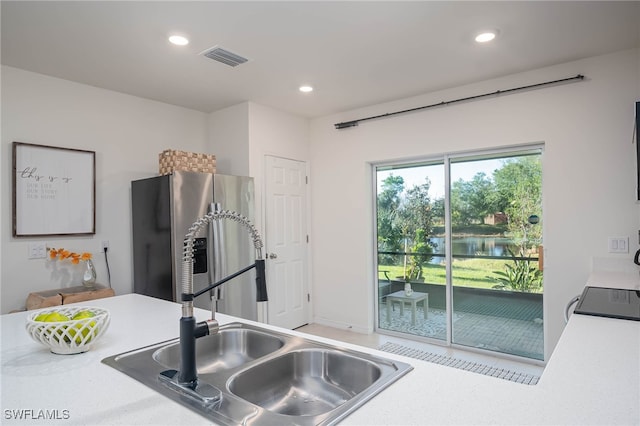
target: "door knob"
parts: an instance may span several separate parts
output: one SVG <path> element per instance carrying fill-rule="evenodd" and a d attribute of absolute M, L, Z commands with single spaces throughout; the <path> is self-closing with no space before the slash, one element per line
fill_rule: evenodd
<path fill-rule="evenodd" d="M 277 258 L 277 254 L 273 253 L 269 254 L 268 253 L 268 258 L 271 259 L 275 259 Z"/>

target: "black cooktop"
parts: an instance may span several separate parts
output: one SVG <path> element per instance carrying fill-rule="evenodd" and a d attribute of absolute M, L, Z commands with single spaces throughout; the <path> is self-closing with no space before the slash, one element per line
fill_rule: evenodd
<path fill-rule="evenodd" d="M 640 321 L 640 290 L 632 290 L 593 287 L 585 287 L 585 288 L 573 313 L 588 315 L 625 319 Z"/>

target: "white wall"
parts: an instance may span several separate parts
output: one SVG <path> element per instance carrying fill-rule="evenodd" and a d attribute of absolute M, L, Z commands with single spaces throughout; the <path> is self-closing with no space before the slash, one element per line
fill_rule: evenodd
<path fill-rule="evenodd" d="M 632 143 L 634 101 L 640 98 L 640 51 L 632 50 L 546 68 L 503 78 L 313 120 L 311 124 L 312 202 L 313 277 L 316 322 L 368 332 L 373 326 L 373 230 L 371 162 L 540 142 L 545 144 L 543 163 L 545 274 L 545 330 L 547 336 L 546 359 L 555 346 L 564 326 L 563 309 L 566 302 L 581 291 L 589 274 L 592 257 L 620 257 L 630 261 L 638 245 L 639 211 L 635 195 L 635 147 Z M 584 73 L 586 81 L 427 110 L 361 123 L 359 127 L 336 130 L 332 124 L 468 96 L 573 76 Z M 630 254 L 616 255 L 607 253 L 608 236 L 630 236 Z"/>
<path fill-rule="evenodd" d="M 71 265 L 70 275 L 54 274 L 50 264 L 43 260 L 27 260 L 28 242 L 45 242 L 50 246 L 94 253 L 99 282 L 106 283 L 107 276 L 104 257 L 101 253 L 101 240 L 110 241 L 109 260 L 113 286 L 117 294 L 132 292 L 132 271 L 130 225 L 130 180 L 158 175 L 158 154 L 165 149 L 172 148 L 208 153 L 207 115 L 199 112 L 3 66 L 1 78 L 2 121 L 1 246 L 1 313 L 23 307 L 29 292 L 80 285 L 81 276 Z M 13 238 L 11 220 L 11 143 L 14 141 L 96 151 L 96 235 L 87 237 L 47 237 Z"/>
<path fill-rule="evenodd" d="M 216 156 L 217 173 L 240 176 L 246 176 L 250 174 L 249 159 L 249 103 L 244 103 L 233 106 L 211 113 L 208 118 L 209 130 L 209 148 Z"/>
<path fill-rule="evenodd" d="M 264 156 L 271 155 L 302 161 L 309 161 L 309 120 L 295 115 L 251 102 L 246 102 L 214 112 L 209 115 L 209 151 L 215 152 L 219 173 L 253 176 L 256 189 L 256 211 L 262 213 L 263 176 Z M 263 218 L 258 212 L 255 219 L 256 225 L 260 231 Z"/>

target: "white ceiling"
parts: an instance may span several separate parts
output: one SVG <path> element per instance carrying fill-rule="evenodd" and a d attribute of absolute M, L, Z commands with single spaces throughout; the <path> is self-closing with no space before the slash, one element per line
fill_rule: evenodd
<path fill-rule="evenodd" d="M 1 1 L 1 54 L 2 64 L 209 113 L 247 100 L 308 117 L 316 117 L 587 57 L 640 46 L 640 1 L 574 2 L 504 2 L 418 2 L 311 2 L 118 1 Z M 199 55 L 216 44 L 251 60 L 233 69 Z M 490 45 L 478 45 L 471 40 L 477 31 L 486 28 L 498 28 L 501 35 Z M 168 44 L 168 35 L 177 32 L 188 36 L 191 42 L 183 48 Z M 297 91 L 300 84 L 312 84 L 316 90 L 309 95 Z"/>

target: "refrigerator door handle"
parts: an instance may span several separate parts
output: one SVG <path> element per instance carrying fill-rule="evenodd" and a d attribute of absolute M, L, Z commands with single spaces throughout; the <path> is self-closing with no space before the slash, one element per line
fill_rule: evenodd
<path fill-rule="evenodd" d="M 210 246 L 212 250 L 212 256 L 211 256 L 213 265 L 212 284 L 227 276 L 225 268 L 226 263 L 224 258 L 225 254 L 223 249 L 224 245 L 224 234 L 221 221 L 217 220 L 211 223 L 209 227 L 210 231 Z M 213 290 L 214 292 L 214 297 L 218 300 L 224 299 L 224 286 L 220 286 Z M 220 203 L 211 203 L 210 208 L 212 212 L 216 212 L 221 211 L 221 207 Z"/>
<path fill-rule="evenodd" d="M 215 282 L 216 259 L 216 249 L 214 245 L 215 235 L 214 227 L 216 223 L 210 223 L 207 227 L 207 267 L 207 282 L 211 283 Z M 212 310 L 215 309 L 215 302 L 217 299 L 217 290 L 215 289 L 210 291 L 210 295 L 212 306 L 211 305 Z M 210 203 L 208 209 L 208 213 L 213 212 L 215 207 L 214 203 Z"/>

